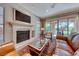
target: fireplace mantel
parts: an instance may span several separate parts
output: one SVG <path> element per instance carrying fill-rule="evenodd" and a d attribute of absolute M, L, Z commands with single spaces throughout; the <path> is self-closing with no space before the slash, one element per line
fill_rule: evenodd
<path fill-rule="evenodd" d="M 11 20 L 6 22 L 8 22 L 8 24 L 9 24 L 13 26 L 13 25 L 24 26 L 32 27 L 33 25 L 29 23 L 27 23 L 20 21 L 15 20 Z"/>
<path fill-rule="evenodd" d="M 31 23 L 21 22 L 23 21 L 11 20 L 8 21 L 7 19 L 6 23 L 12 28 L 12 34 L 13 32 L 12 36 L 13 34 L 13 38 L 12 38 L 14 42 L 16 50 L 17 49 L 19 48 L 20 49 L 24 47 L 27 45 L 25 44 L 29 44 L 27 43 L 33 40 L 30 40 L 34 38 L 32 37 L 31 36 L 32 36 L 31 32 L 32 34 L 33 25 Z M 15 32 L 20 31 L 26 31 L 30 30 L 30 38 L 29 40 L 22 41 L 24 42 L 16 43 L 17 34 L 16 36 L 17 33 Z M 20 48 L 20 47 L 21 47 L 21 48 Z"/>

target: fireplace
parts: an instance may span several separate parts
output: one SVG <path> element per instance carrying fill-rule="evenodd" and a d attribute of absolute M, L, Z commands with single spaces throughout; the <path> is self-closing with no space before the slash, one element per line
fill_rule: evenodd
<path fill-rule="evenodd" d="M 28 31 L 16 31 L 16 35 L 17 35 L 16 39 L 16 43 L 19 43 L 30 39 L 30 30 L 26 30 Z"/>
<path fill-rule="evenodd" d="M 15 20 L 10 20 L 12 21 L 8 21 L 8 24 L 11 24 L 12 28 L 12 32 L 13 30 L 12 34 L 13 32 L 12 37 L 16 50 L 17 48 L 18 50 L 24 47 L 28 44 L 30 43 L 28 42 L 31 42 L 33 38 L 32 37 L 32 33 L 33 25 L 30 23 L 23 22 Z"/>

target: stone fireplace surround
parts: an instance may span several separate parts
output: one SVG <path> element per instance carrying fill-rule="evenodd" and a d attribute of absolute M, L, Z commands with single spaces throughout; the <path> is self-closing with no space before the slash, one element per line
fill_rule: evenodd
<path fill-rule="evenodd" d="M 18 50 L 24 47 L 29 43 L 32 41 L 33 41 L 32 32 L 33 25 L 31 24 L 19 21 L 14 20 L 12 21 L 8 21 L 12 26 L 13 32 L 12 36 L 13 34 L 13 40 L 16 50 Z M 28 31 L 26 30 L 30 30 L 30 39 L 19 43 L 16 43 L 16 31 Z"/>

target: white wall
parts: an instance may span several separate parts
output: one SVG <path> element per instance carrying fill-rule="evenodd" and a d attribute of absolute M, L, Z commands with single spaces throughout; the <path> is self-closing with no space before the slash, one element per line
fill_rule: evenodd
<path fill-rule="evenodd" d="M 35 25 L 37 23 L 41 24 L 38 22 L 40 21 L 39 18 L 29 12 L 25 10 L 21 7 L 20 7 L 15 4 L 14 7 L 12 9 L 12 7 L 7 4 L 2 4 L 2 5 L 5 9 L 5 42 L 9 42 L 14 40 L 13 37 L 13 30 L 12 26 L 10 26 L 7 22 L 7 21 L 12 20 L 14 20 L 14 16 L 13 18 L 14 14 L 13 9 L 14 8 L 26 14 L 31 16 L 31 24 Z M 35 35 L 35 37 L 30 39 L 30 40 L 28 40 L 28 43 L 27 42 L 27 41 L 26 41 L 22 43 L 20 43 L 20 46 L 17 45 L 16 48 L 22 47 L 23 47 L 30 42 L 31 41 L 33 40 L 31 39 L 36 39 L 34 38 L 38 37 L 39 33 L 38 35 Z M 24 45 L 23 46 L 23 44 L 24 44 Z M 17 47 L 17 46 L 18 46 L 18 47 Z"/>
<path fill-rule="evenodd" d="M 39 31 L 40 32 L 41 31 L 36 30 L 35 26 L 40 25 L 39 17 L 38 19 L 36 16 L 32 16 L 32 23 L 34 26 L 33 25 L 33 29 L 35 32 L 35 38 L 37 39 L 40 35 Z M 36 19 L 38 20 L 35 20 Z M 39 34 L 39 35 L 38 36 L 38 34 Z"/>

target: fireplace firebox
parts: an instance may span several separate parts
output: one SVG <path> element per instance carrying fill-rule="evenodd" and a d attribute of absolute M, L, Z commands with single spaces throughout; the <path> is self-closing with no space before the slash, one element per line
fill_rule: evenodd
<path fill-rule="evenodd" d="M 18 43 L 22 42 L 26 40 L 29 40 L 30 38 L 30 30 L 26 30 L 28 31 L 16 31 L 16 36 L 17 34 L 16 41 L 17 39 L 16 43 Z"/>

